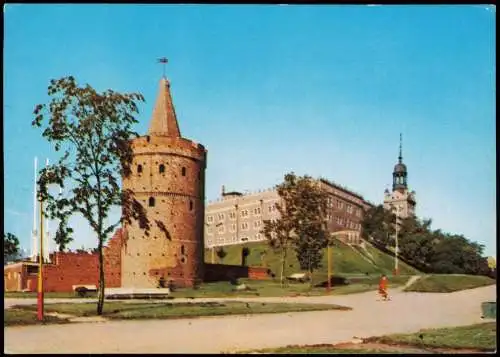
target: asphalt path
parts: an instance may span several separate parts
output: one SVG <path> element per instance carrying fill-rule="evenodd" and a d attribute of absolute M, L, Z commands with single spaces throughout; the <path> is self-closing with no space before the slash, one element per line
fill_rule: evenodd
<path fill-rule="evenodd" d="M 18 326 L 4 328 L 4 351 L 10 353 L 217 353 L 259 348 L 276 347 L 297 344 L 345 343 L 355 338 L 363 338 L 393 333 L 411 333 L 426 328 L 467 325 L 486 321 L 481 318 L 481 302 L 496 301 L 496 285 L 450 293 L 405 293 L 400 289 L 390 290 L 392 301 L 380 301 L 375 291 L 350 295 L 283 298 L 220 298 L 162 300 L 158 302 L 209 301 L 247 301 L 336 304 L 352 307 L 351 311 L 328 311 L 207 317 L 193 319 L 112 321 L 87 323 L 74 323 L 66 325 Z M 6 308 L 15 304 L 34 304 L 35 299 L 4 299 Z M 50 299 L 50 302 L 89 302 L 89 299 Z"/>

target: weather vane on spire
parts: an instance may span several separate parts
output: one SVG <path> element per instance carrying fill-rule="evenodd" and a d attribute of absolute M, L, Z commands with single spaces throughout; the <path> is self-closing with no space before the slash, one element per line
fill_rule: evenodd
<path fill-rule="evenodd" d="M 162 57 L 157 60 L 159 62 L 157 63 L 162 63 L 163 65 L 163 77 L 166 78 L 165 71 L 166 64 L 168 63 L 168 59 L 166 57 Z"/>
<path fill-rule="evenodd" d="M 399 154 L 399 162 L 402 162 L 402 133 L 400 133 L 400 139 Z"/>

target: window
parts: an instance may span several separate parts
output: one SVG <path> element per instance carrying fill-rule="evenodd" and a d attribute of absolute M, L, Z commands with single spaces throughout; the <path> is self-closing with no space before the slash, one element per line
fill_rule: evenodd
<path fill-rule="evenodd" d="M 256 233 L 258 234 L 255 234 L 255 240 L 259 240 L 261 238 L 261 234 L 260 233 Z"/>
<path fill-rule="evenodd" d="M 218 219 L 221 221 L 225 219 L 225 217 L 224 213 L 219 213 L 218 215 Z"/>
<path fill-rule="evenodd" d="M 226 226 L 222 225 L 218 227 L 218 232 L 220 233 L 224 233 L 225 231 L 225 227 Z"/>
<path fill-rule="evenodd" d="M 149 200 L 149 206 L 151 207 L 155 206 L 155 201 L 154 197 L 150 197 Z"/>
<path fill-rule="evenodd" d="M 241 213 L 241 217 L 247 217 L 248 215 L 248 210 L 242 210 Z"/>
<path fill-rule="evenodd" d="M 273 212 L 276 211 L 276 202 L 273 202 L 269 207 L 268 205 L 268 210 L 269 212 Z"/>
<path fill-rule="evenodd" d="M 254 209 L 254 215 L 259 215 L 261 214 L 261 210 L 260 207 L 258 207 Z"/>
<path fill-rule="evenodd" d="M 210 223 L 214 222 L 213 221 L 213 216 L 208 216 L 207 218 L 207 222 Z"/>
<path fill-rule="evenodd" d="M 184 255 L 185 254 L 185 250 L 184 245 L 181 245 L 181 254 Z"/>
<path fill-rule="evenodd" d="M 243 222 L 241 225 L 242 230 L 248 230 L 249 226 L 247 222 Z"/>
<path fill-rule="evenodd" d="M 165 171 L 165 166 L 162 164 L 160 164 L 159 167 L 159 173 L 164 173 Z"/>
<path fill-rule="evenodd" d="M 236 217 L 236 213 L 234 212 L 230 212 L 229 216 L 231 220 L 234 220 Z"/>
<path fill-rule="evenodd" d="M 192 209 L 193 211 L 193 201 L 190 200 L 189 205 L 190 212 Z"/>
<path fill-rule="evenodd" d="M 212 235 L 213 234 L 212 231 L 212 227 L 208 227 L 207 229 L 207 233 L 208 235 Z"/>
<path fill-rule="evenodd" d="M 231 226 L 231 227 L 230 231 L 233 232 L 237 231 L 236 230 L 236 224 L 233 223 Z"/>
<path fill-rule="evenodd" d="M 254 221 L 254 228 L 256 228 L 260 227 L 262 222 L 261 220 L 256 220 L 258 221 Z"/>
<path fill-rule="evenodd" d="M 137 166 L 137 172 L 138 174 L 142 173 L 143 169 L 141 164 L 140 164 L 138 165 Z"/>
<path fill-rule="evenodd" d="M 182 176 L 186 176 L 186 168 L 184 167 L 183 166 L 181 172 Z"/>

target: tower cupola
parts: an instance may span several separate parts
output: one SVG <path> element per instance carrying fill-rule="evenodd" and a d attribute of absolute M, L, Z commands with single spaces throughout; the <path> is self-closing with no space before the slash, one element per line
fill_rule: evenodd
<path fill-rule="evenodd" d="M 399 152 L 398 163 L 395 165 L 393 173 L 393 190 L 407 190 L 407 175 L 408 175 L 406 166 L 403 162 L 402 151 L 402 134 L 400 134 L 400 141 Z"/>

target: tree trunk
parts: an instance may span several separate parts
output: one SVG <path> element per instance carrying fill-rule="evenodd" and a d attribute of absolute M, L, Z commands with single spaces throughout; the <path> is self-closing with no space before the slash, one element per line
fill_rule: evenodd
<path fill-rule="evenodd" d="M 286 265 L 287 249 L 285 246 L 282 250 L 282 261 L 281 272 L 280 281 L 281 287 L 287 286 L 286 285 L 286 280 L 285 275 Z"/>
<path fill-rule="evenodd" d="M 97 313 L 98 315 L 102 315 L 103 311 L 104 301 L 104 290 L 105 288 L 104 269 L 103 244 L 103 239 L 100 235 L 99 238 L 99 242 L 98 246 L 99 254 L 99 279 L 98 296 Z"/>

